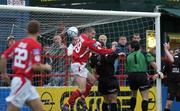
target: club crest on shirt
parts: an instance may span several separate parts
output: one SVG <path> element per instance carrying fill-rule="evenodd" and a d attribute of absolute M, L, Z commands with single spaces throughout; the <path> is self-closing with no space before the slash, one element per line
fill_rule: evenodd
<path fill-rule="evenodd" d="M 36 48 L 37 49 L 33 49 L 33 54 L 35 55 L 39 55 L 40 53 L 40 49 Z"/>
<path fill-rule="evenodd" d="M 40 55 L 36 55 L 35 57 L 35 61 L 38 62 L 40 62 L 41 58 L 40 59 Z"/>

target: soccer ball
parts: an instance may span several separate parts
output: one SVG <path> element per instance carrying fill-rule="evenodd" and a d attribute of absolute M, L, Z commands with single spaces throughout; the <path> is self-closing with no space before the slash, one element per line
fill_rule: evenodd
<path fill-rule="evenodd" d="M 78 36 L 78 29 L 75 27 L 70 27 L 69 29 L 68 27 L 67 33 L 68 37 L 73 37 Z"/>

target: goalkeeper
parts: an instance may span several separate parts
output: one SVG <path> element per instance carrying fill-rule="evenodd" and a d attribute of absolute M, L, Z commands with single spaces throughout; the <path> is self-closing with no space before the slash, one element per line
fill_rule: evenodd
<path fill-rule="evenodd" d="M 156 71 L 157 69 L 157 65 L 156 65 L 154 57 L 151 54 L 142 52 L 140 49 L 140 46 L 138 42 L 136 41 L 132 41 L 129 46 L 129 49 L 130 53 L 127 57 L 126 65 L 126 69 L 128 74 L 128 77 L 130 88 L 132 92 L 132 96 L 130 100 L 130 105 L 131 111 L 134 111 L 136 103 L 136 99 L 138 88 L 140 92 L 142 97 L 142 103 L 141 105 L 142 111 L 147 111 L 148 109 L 148 96 L 149 88 L 151 87 L 147 72 L 147 67 L 149 62 Z M 161 72 L 157 71 L 158 73 L 153 76 L 153 79 L 155 79 L 159 77 L 163 78 L 163 74 Z"/>

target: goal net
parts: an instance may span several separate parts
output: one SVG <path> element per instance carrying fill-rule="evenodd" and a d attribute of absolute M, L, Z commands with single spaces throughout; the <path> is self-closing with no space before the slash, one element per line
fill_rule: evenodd
<path fill-rule="evenodd" d="M 51 65 L 53 69 L 52 72 L 47 72 L 47 74 L 35 74 L 34 77 L 33 84 L 37 86 L 62 86 L 66 85 L 73 86 L 73 78 L 69 67 L 71 60 L 71 56 L 67 56 L 67 48 L 72 41 L 72 38 L 68 38 L 64 33 L 68 27 L 74 26 L 78 28 L 81 33 L 86 27 L 94 27 L 96 31 L 95 40 L 102 34 L 107 36 L 107 45 L 109 48 L 114 41 L 118 42 L 120 36 L 125 36 L 128 43 L 132 41 L 133 34 L 138 33 L 141 38 L 141 45 L 143 49 L 149 51 L 147 41 L 147 36 L 155 37 L 156 43 L 152 42 L 156 47 L 156 58 L 158 65 L 159 70 L 160 68 L 160 26 L 160 13 L 131 12 L 111 11 L 83 10 L 73 9 L 49 8 L 32 7 L 12 6 L 6 6 L 0 5 L 0 52 L 4 51 L 7 46 L 7 37 L 11 35 L 15 37 L 15 41 L 16 40 L 26 37 L 27 33 L 26 26 L 29 21 L 34 19 L 39 21 L 41 24 L 41 33 L 38 39 L 43 45 L 43 60 Z M 126 77 L 124 65 L 125 58 L 121 58 L 122 62 L 120 66 L 119 71 L 116 75 L 120 80 L 120 85 L 126 85 Z M 159 78 L 156 83 L 157 88 L 156 92 L 157 99 L 155 100 L 157 104 L 157 110 L 161 111 L 161 81 Z M 3 101 L 6 96 L 8 92 L 6 88 L 0 88 L 0 100 Z M 1 109 L 6 107 L 5 102 L 0 102 Z M 121 105 L 125 104 L 126 101 L 122 101 Z M 59 40 L 58 34 L 60 35 L 62 40 Z M 10 76 L 14 76 L 11 73 Z M 1 86 L 3 83 L 1 80 Z M 6 89 L 6 92 L 2 91 Z"/>

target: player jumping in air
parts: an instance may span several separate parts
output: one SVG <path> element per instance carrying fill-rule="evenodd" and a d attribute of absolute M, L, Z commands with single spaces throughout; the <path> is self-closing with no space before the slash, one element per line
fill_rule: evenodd
<path fill-rule="evenodd" d="M 85 101 L 85 97 L 88 96 L 88 95 L 95 80 L 96 80 L 94 76 L 91 74 L 90 73 L 85 66 L 86 66 L 86 63 L 90 57 L 91 50 L 92 51 L 94 51 L 98 53 L 105 54 L 109 54 L 115 51 L 117 49 L 114 47 L 111 48 L 113 49 L 106 49 L 99 47 L 96 41 L 91 38 L 94 37 L 96 33 L 94 28 L 90 27 L 89 27 L 85 29 L 84 33 L 83 33 L 79 36 L 77 44 L 74 46 L 73 55 L 73 60 L 71 66 L 72 72 L 75 76 L 75 81 L 77 82 L 79 89 L 76 90 L 72 92 L 72 94 L 69 99 L 67 103 L 66 104 L 62 106 L 63 111 L 68 111 L 69 109 L 68 107 L 73 105 L 78 97 L 81 97 L 81 100 Z M 84 107 L 86 107 L 85 105 Z"/>

